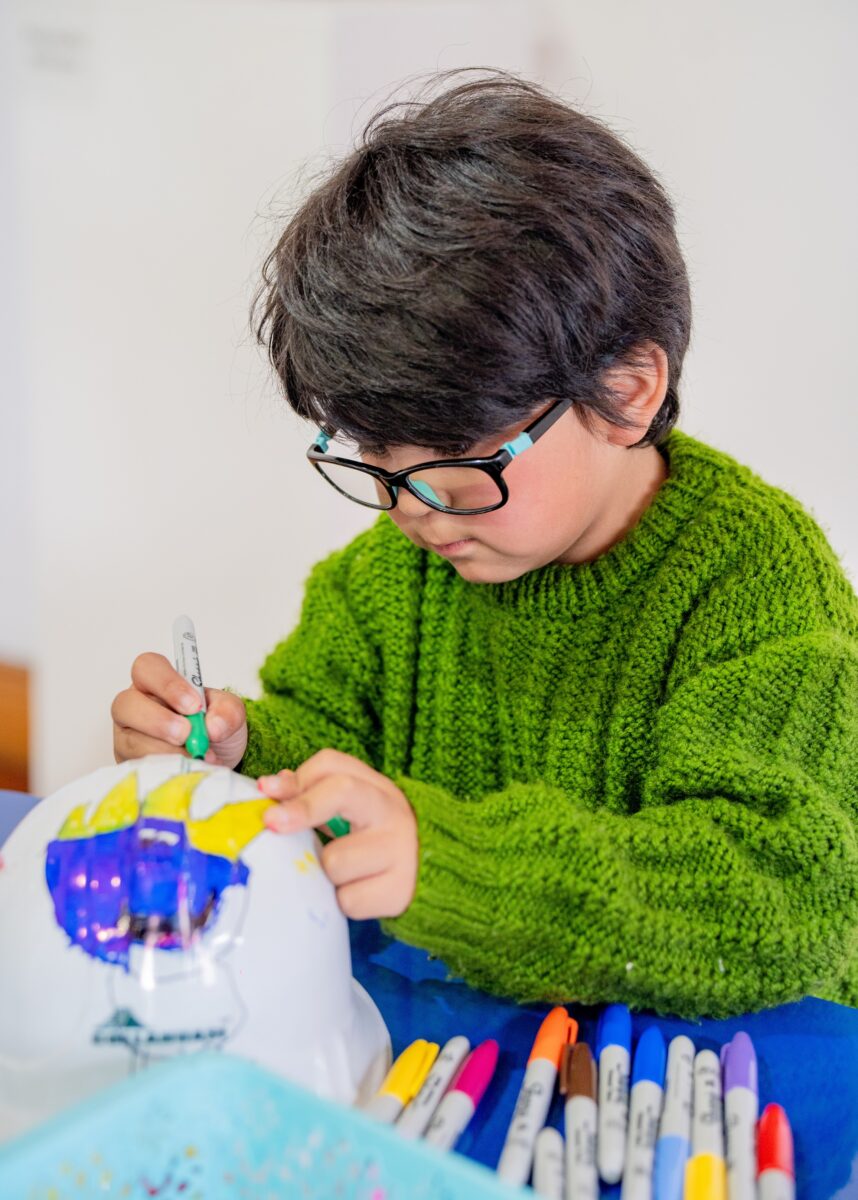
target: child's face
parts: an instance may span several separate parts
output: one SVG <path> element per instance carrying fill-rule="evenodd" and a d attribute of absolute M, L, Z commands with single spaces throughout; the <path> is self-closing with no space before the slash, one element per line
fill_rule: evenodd
<path fill-rule="evenodd" d="M 646 424 L 638 431 L 619 430 L 600 419 L 591 434 L 572 409 L 564 413 L 550 430 L 503 471 L 510 497 L 504 507 L 478 515 L 451 515 L 434 510 L 402 488 L 389 516 L 405 535 L 418 546 L 448 558 L 460 575 L 471 582 L 494 583 L 510 580 L 549 563 L 578 563 L 597 558 L 630 530 L 667 474 L 665 460 L 655 447 L 628 448 L 643 435 Z M 394 472 L 438 456 L 424 446 L 395 446 L 382 457 L 363 456 L 365 461 Z M 522 431 L 533 418 L 533 414 L 501 435 L 468 449 L 468 457 L 489 456 Z"/>

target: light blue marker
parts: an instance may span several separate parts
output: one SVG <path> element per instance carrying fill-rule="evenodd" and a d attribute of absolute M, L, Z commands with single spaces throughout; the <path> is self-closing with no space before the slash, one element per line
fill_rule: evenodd
<path fill-rule="evenodd" d="M 694 1044 L 688 1037 L 681 1035 L 672 1039 L 668 1050 L 664 1104 L 655 1151 L 654 1178 L 654 1200 L 683 1200 L 685 1168 L 691 1147 L 693 1072 L 695 1049 Z"/>

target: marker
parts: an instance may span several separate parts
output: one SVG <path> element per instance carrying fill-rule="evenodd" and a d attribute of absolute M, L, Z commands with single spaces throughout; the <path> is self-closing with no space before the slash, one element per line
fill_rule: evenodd
<path fill-rule="evenodd" d="M 668 1048 L 664 1104 L 655 1151 L 653 1192 L 655 1200 L 682 1200 L 686 1163 L 690 1154 L 691 1142 L 694 1048 L 693 1042 L 687 1036 L 681 1035 L 672 1039 Z"/>
<path fill-rule="evenodd" d="M 563 1047 L 576 1041 L 578 1024 L 562 1006 L 556 1006 L 543 1020 L 534 1042 L 497 1168 L 498 1177 L 518 1187 L 526 1184 L 530 1175 L 536 1136 L 545 1123 L 559 1069 Z"/>
<path fill-rule="evenodd" d="M 755 1136 L 758 1113 L 758 1076 L 756 1055 L 750 1037 L 740 1030 L 721 1050 L 721 1062 L 723 1069 L 724 1103 L 728 1191 L 731 1200 L 756 1200 L 756 1153 Z"/>
<path fill-rule="evenodd" d="M 723 1131 L 721 1108 L 721 1075 L 719 1057 L 712 1050 L 702 1050 L 696 1054 L 694 1066 L 694 1089 L 692 1129 L 692 1155 L 686 1164 L 684 1200 L 726 1200 L 726 1168 L 724 1160 Z"/>
<path fill-rule="evenodd" d="M 563 1200 L 564 1190 L 564 1146 L 563 1137 L 557 1129 L 547 1125 L 538 1132 L 535 1144 L 533 1174 L 533 1189 L 536 1194 L 549 1200 Z"/>
<path fill-rule="evenodd" d="M 455 1036 L 445 1044 L 417 1095 L 402 1112 L 396 1123 L 396 1130 L 403 1136 L 410 1139 L 420 1138 L 424 1134 L 441 1099 L 456 1072 L 470 1049 L 470 1043 L 465 1036 Z"/>
<path fill-rule="evenodd" d="M 605 1009 L 600 1020 L 598 1040 L 598 1065 L 599 1099 L 597 1151 L 599 1175 L 607 1183 L 618 1183 L 623 1173 L 628 1114 L 628 1090 L 631 1044 L 631 1018 L 629 1008 L 622 1004 L 612 1004 Z"/>
<path fill-rule="evenodd" d="M 201 701 L 201 710 L 191 714 L 184 714 L 191 725 L 191 731 L 185 743 L 186 748 L 192 757 L 203 759 L 210 745 L 205 723 L 206 701 L 201 672 L 194 624 L 188 616 L 182 615 L 174 619 L 173 628 L 174 655 L 176 670 L 196 691 Z"/>
<path fill-rule="evenodd" d="M 779 1104 L 769 1104 L 763 1111 L 757 1131 L 758 1143 L 757 1153 L 758 1161 L 758 1175 L 757 1179 L 759 1200 L 795 1200 L 794 1151 L 792 1133 L 786 1113 Z"/>
<path fill-rule="evenodd" d="M 394 1062 L 377 1093 L 364 1108 L 365 1113 L 385 1123 L 393 1123 L 408 1103 L 419 1091 L 438 1053 L 439 1045 L 419 1039 L 409 1045 Z"/>
<path fill-rule="evenodd" d="M 425 1142 L 446 1150 L 453 1148 L 472 1117 L 494 1073 L 498 1056 L 498 1043 L 491 1038 L 477 1046 L 462 1063 L 452 1081 L 450 1087 L 443 1097 L 430 1123 L 425 1136 Z"/>
<path fill-rule="evenodd" d="M 644 1031 L 637 1044 L 632 1071 L 627 1142 L 620 1200 L 651 1200 L 654 1150 L 662 1107 L 666 1057 L 666 1049 L 663 1035 L 657 1026 L 652 1026 Z"/>
<path fill-rule="evenodd" d="M 566 1200 L 598 1200 L 599 1190 L 596 1154 L 597 1114 L 597 1078 L 596 1063 L 586 1042 L 565 1047 L 561 1064 L 560 1090 L 567 1098 L 564 1110 L 566 1138 Z"/>

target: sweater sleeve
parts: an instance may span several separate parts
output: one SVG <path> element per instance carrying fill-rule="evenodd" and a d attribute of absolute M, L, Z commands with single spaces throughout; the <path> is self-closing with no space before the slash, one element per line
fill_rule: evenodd
<path fill-rule="evenodd" d="M 858 653 L 854 640 L 838 632 L 819 632 L 766 642 L 749 653 L 705 666 L 678 686 L 656 714 L 653 753 L 625 813 L 598 809 L 566 791 L 538 782 L 519 782 L 475 799 L 459 799 L 438 787 L 407 778 L 396 779 L 418 815 L 421 852 L 416 896 L 405 914 L 384 924 L 389 931 L 442 957 L 466 982 L 522 1000 L 620 1001 L 689 1016 L 723 1016 L 794 1000 L 808 993 L 858 1005 L 858 837 Z"/>
<path fill-rule="evenodd" d="M 299 623 L 288 637 L 273 649 L 259 672 L 264 691 L 258 700 L 243 698 L 248 720 L 248 746 L 236 769 L 250 776 L 273 773 L 285 768 L 295 768 L 319 750 L 333 746 L 376 767 L 380 734 L 377 699 L 381 673 L 370 640 L 365 635 L 347 587 L 350 556 L 361 551 L 358 542 L 316 563 L 307 580 Z"/>

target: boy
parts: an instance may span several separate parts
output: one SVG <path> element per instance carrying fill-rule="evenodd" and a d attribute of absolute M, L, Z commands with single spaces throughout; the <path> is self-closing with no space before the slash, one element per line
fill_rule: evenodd
<path fill-rule="evenodd" d="M 266 263 L 256 326 L 292 407 L 320 427 L 308 455 L 319 474 L 346 497 L 383 510 L 373 526 L 312 570 L 298 627 L 265 661 L 259 701 L 212 690 L 207 721 L 214 760 L 255 776 L 275 800 L 269 826 L 285 832 L 346 817 L 352 832 L 325 845 L 321 860 L 349 917 L 383 917 L 388 930 L 439 955 L 471 984 L 524 1000 L 632 1003 L 687 1015 L 726 1015 L 813 995 L 858 1004 L 858 600 L 821 530 L 797 502 L 724 454 L 675 429 L 680 372 L 690 335 L 690 295 L 670 201 L 647 167 L 612 133 L 535 86 L 503 73 L 463 83 L 402 115 L 375 114 L 361 144 L 299 208 Z M 196 703 L 165 658 L 142 654 L 113 707 L 117 759 L 183 746 Z"/>

